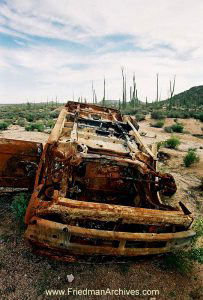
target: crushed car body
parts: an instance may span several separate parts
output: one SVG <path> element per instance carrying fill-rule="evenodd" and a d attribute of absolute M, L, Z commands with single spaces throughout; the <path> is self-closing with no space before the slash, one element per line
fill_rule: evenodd
<path fill-rule="evenodd" d="M 188 244 L 195 234 L 190 228 L 193 218 L 185 206 L 181 202 L 179 207 L 173 207 L 162 203 L 160 195 L 171 196 L 176 192 L 176 185 L 173 177 L 167 173 L 161 173 L 157 171 L 157 156 L 155 144 L 150 147 L 144 144 L 138 131 L 139 127 L 135 120 L 129 116 L 123 116 L 118 110 L 94 105 L 69 101 L 61 111 L 59 116 L 40 157 L 36 174 L 33 193 L 26 212 L 25 221 L 27 225 L 25 236 L 34 247 L 36 252 L 40 254 L 52 254 L 55 258 L 65 257 L 69 255 L 98 255 L 131 256 L 158 254 L 172 251 Z"/>

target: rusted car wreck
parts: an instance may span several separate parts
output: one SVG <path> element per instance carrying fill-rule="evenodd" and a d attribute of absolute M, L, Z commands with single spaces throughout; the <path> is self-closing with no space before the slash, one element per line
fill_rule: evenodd
<path fill-rule="evenodd" d="M 129 116 L 122 116 L 118 110 L 84 103 L 68 102 L 61 111 L 59 116 L 46 144 L 42 150 L 42 144 L 20 141 L 16 144 L 15 153 L 11 153 L 8 157 L 4 157 L 1 168 L 4 172 L 4 177 L 1 173 L 1 186 L 20 186 L 31 186 L 35 176 L 34 188 L 24 220 L 27 225 L 25 236 L 40 254 L 51 253 L 56 256 L 64 258 L 69 255 L 99 255 L 132 256 L 164 253 L 188 244 L 195 233 L 190 228 L 193 218 L 185 206 L 181 202 L 179 207 L 173 207 L 162 203 L 160 195 L 172 196 L 176 191 L 176 183 L 170 174 L 158 172 L 156 168 L 157 158 L 155 146 L 149 147 L 144 144 L 138 132 L 139 125 Z M 18 157 L 18 161 L 11 181 L 5 171 L 9 172 Z M 5 140 L 0 143 L 7 149 L 3 153 L 9 152 L 9 140 Z M 23 169 L 23 161 L 27 162 Z"/>

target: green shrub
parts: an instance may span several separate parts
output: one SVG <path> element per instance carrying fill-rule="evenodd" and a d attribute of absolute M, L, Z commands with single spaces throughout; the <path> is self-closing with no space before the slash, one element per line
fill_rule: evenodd
<path fill-rule="evenodd" d="M 24 193 L 20 193 L 19 195 L 15 196 L 13 201 L 12 202 L 11 207 L 12 211 L 15 216 L 16 220 L 21 227 L 24 223 L 24 218 L 28 204 L 29 200 L 29 195 Z"/>
<path fill-rule="evenodd" d="M 184 126 L 182 124 L 178 123 L 177 123 L 175 124 L 174 124 L 170 126 L 168 126 L 164 128 L 165 132 L 172 133 L 172 132 L 181 133 L 183 132 Z"/>
<path fill-rule="evenodd" d="M 25 127 L 26 123 L 24 119 L 18 119 L 16 123 L 18 125 L 22 127 Z"/>
<path fill-rule="evenodd" d="M 194 248 L 190 250 L 192 251 L 188 252 L 188 259 L 190 259 L 198 262 L 202 264 L 203 264 L 203 247 L 199 248 Z"/>
<path fill-rule="evenodd" d="M 53 118 L 58 118 L 60 112 L 58 111 L 53 111 L 50 113 L 50 117 Z"/>
<path fill-rule="evenodd" d="M 180 111 L 176 111 L 172 110 L 173 111 L 168 111 L 166 112 L 166 116 L 169 118 L 177 118 L 175 119 L 180 118 L 185 119 L 193 116 L 192 115 L 190 112 L 181 110 Z"/>
<path fill-rule="evenodd" d="M 137 122 L 144 120 L 145 120 L 145 116 L 142 114 L 136 114 L 135 117 L 136 117 L 136 121 L 139 121 Z"/>
<path fill-rule="evenodd" d="M 9 112 L 4 112 L 2 113 L 1 111 L 1 118 L 3 119 L 7 119 L 12 120 L 14 118 L 14 114 Z"/>
<path fill-rule="evenodd" d="M 28 122 L 32 122 L 36 120 L 34 115 L 32 114 L 28 114 L 30 115 L 26 115 L 26 118 Z"/>
<path fill-rule="evenodd" d="M 193 223 L 192 228 L 196 233 L 196 234 L 193 238 L 193 243 L 191 244 L 195 245 L 198 239 L 203 236 L 203 218 L 202 216 L 200 217 Z"/>
<path fill-rule="evenodd" d="M 180 250 L 178 251 L 174 251 L 170 253 L 163 256 L 162 264 L 162 268 L 167 269 L 165 270 L 170 270 L 179 272 L 181 274 L 185 274 L 189 273 L 192 267 L 192 261 L 187 259 L 187 255 L 186 255 L 185 251 Z"/>
<path fill-rule="evenodd" d="M 196 261 L 202 264 L 203 262 L 203 248 L 201 245 L 200 248 L 197 244 L 198 239 L 202 237 L 203 235 L 203 217 L 199 217 L 194 223 L 192 227 L 196 234 L 193 238 L 190 247 L 189 247 L 185 249 L 181 249 L 165 255 L 164 257 L 163 255 L 162 265 L 160 265 L 168 270 L 174 270 L 183 274 L 189 273 L 191 270 L 193 266 L 193 262 Z"/>
<path fill-rule="evenodd" d="M 8 128 L 9 124 L 5 122 L 0 122 L 0 130 L 4 130 Z"/>
<path fill-rule="evenodd" d="M 164 145 L 164 141 L 161 141 L 157 143 L 157 150 L 158 152 L 163 145 Z"/>
<path fill-rule="evenodd" d="M 184 126 L 182 124 L 178 123 L 177 123 L 173 125 L 172 124 L 171 128 L 173 132 L 182 133 L 184 128 Z"/>
<path fill-rule="evenodd" d="M 180 145 L 180 141 L 179 138 L 178 138 L 174 136 L 172 136 L 172 137 L 166 140 L 164 144 L 164 146 L 168 148 L 175 149 Z"/>
<path fill-rule="evenodd" d="M 15 124 L 15 120 L 9 119 L 4 119 L 3 122 L 5 123 L 9 126 L 13 124 Z"/>
<path fill-rule="evenodd" d="M 150 124 L 151 127 L 160 128 L 162 128 L 164 124 L 164 121 L 162 120 L 160 120 L 154 123 Z"/>
<path fill-rule="evenodd" d="M 199 155 L 197 153 L 196 149 L 188 149 L 188 151 L 186 155 L 183 159 L 183 160 L 185 167 L 188 167 L 195 163 L 199 161 Z"/>
<path fill-rule="evenodd" d="M 165 128 L 164 126 L 164 131 L 168 133 L 172 133 L 173 131 L 171 127 L 172 126 L 166 126 Z"/>
<path fill-rule="evenodd" d="M 48 120 L 46 123 L 46 127 L 53 128 L 55 124 L 55 121 L 53 120 Z"/>
<path fill-rule="evenodd" d="M 165 115 L 163 111 L 162 111 L 156 110 L 158 111 L 153 111 L 151 114 L 151 118 L 154 119 L 164 119 L 165 117 Z"/>
<path fill-rule="evenodd" d="M 128 108 L 129 109 L 125 108 L 126 109 L 121 108 L 122 113 L 128 115 L 135 115 L 141 110 L 137 108 L 138 109 Z"/>
<path fill-rule="evenodd" d="M 140 110 L 140 113 L 146 116 L 148 113 L 148 111 L 146 110 L 142 110 L 144 109 Z"/>
<path fill-rule="evenodd" d="M 197 117 L 202 123 L 203 121 L 203 112 L 202 112 L 198 114 Z"/>
<path fill-rule="evenodd" d="M 32 131 L 36 130 L 40 132 L 43 132 L 45 128 L 43 124 L 33 123 L 25 127 L 25 130 L 28 131 Z"/>
<path fill-rule="evenodd" d="M 36 112 L 34 116 L 35 118 L 35 120 L 46 119 L 48 119 L 50 117 L 48 113 L 45 111 L 38 111 L 40 112 Z"/>

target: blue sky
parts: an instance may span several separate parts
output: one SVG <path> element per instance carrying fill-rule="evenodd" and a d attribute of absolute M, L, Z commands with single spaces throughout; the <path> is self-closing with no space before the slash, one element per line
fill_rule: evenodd
<path fill-rule="evenodd" d="M 203 20 L 202 16 L 203 6 L 203 0 L 124 0 L 110 0 L 106 1 L 88 0 L 0 0 L 0 103 L 7 103 L 33 101 L 39 102 L 57 98 L 62 101 L 72 99 L 74 94 L 75 99 L 81 96 L 92 100 L 91 84 L 93 80 L 98 99 L 102 99 L 103 87 L 103 78 L 106 77 L 106 94 L 109 99 L 118 99 L 122 97 L 121 67 L 123 66 L 127 76 L 127 82 L 128 98 L 133 75 L 135 71 L 139 99 L 144 100 L 147 96 L 149 100 L 154 100 L 156 96 L 156 73 L 159 73 L 161 99 L 168 97 L 169 82 L 176 74 L 176 93 L 180 92 L 193 86 L 203 84 Z"/>

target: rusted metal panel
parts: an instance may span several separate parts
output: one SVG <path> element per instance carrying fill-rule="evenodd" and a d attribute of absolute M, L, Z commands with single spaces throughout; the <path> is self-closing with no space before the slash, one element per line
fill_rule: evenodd
<path fill-rule="evenodd" d="M 0 186 L 5 187 L 23 187 L 21 188 L 33 187 L 35 178 L 36 172 L 42 151 L 42 144 L 40 143 L 25 141 L 1 138 L 0 141 Z"/>
<path fill-rule="evenodd" d="M 164 205 L 161 201 L 161 194 L 171 196 L 176 192 L 176 185 L 174 179 L 170 174 L 158 172 L 156 168 L 156 150 L 144 144 L 138 132 L 139 126 L 131 117 L 124 117 L 118 110 L 82 103 L 68 102 L 60 114 L 41 156 L 36 177 L 33 193 L 26 214 L 25 221 L 27 225 L 26 238 L 33 244 L 39 248 L 37 253 L 43 253 L 46 249 L 49 256 L 51 251 L 54 257 L 76 254 L 85 254 L 124 255 L 134 256 L 168 252 L 175 248 L 182 247 L 188 243 L 194 234 L 189 228 L 193 220 L 191 213 L 185 213 L 185 209 Z"/>
<path fill-rule="evenodd" d="M 44 231 L 44 233 L 49 232 L 49 235 L 53 234 L 59 234 L 68 235 L 72 234 L 89 238 L 100 238 L 114 240 L 144 241 L 148 242 L 153 241 L 166 241 L 177 240 L 187 238 L 192 238 L 195 234 L 193 230 L 188 230 L 180 232 L 172 233 L 136 233 L 122 232 L 103 230 L 83 228 L 78 226 L 66 225 L 36 217 L 33 217 L 30 222 L 31 226 L 29 228 L 30 231 L 27 231 L 27 235 L 34 233 L 38 235 L 39 233 Z"/>
<path fill-rule="evenodd" d="M 53 204 L 46 208 L 40 209 L 36 211 L 36 215 L 41 214 L 61 214 L 65 216 L 68 215 L 72 219 L 88 219 L 104 221 L 113 221 L 115 222 L 122 218 L 122 223 L 138 224 L 159 225 L 181 225 L 188 228 L 192 222 L 192 218 L 188 215 L 184 215 L 181 211 L 166 211 L 151 209 L 129 207 L 118 205 L 95 203 L 80 201 L 64 198 L 59 198 L 57 202 Z"/>
<path fill-rule="evenodd" d="M 164 233 L 160 234 L 152 233 L 132 233 L 116 232 L 92 229 L 86 229 L 75 226 L 64 225 L 54 222 L 33 217 L 31 221 L 31 224 L 26 232 L 26 237 L 34 243 L 53 248 L 60 249 L 63 251 L 66 250 L 70 253 L 96 254 L 119 255 L 129 256 L 155 254 L 167 252 L 173 249 L 177 249 L 181 246 L 188 244 L 195 233 L 191 230 L 175 233 Z M 139 241 L 148 246 L 141 249 L 135 248 L 140 245 Z M 115 241 L 119 241 L 116 245 Z M 131 244 L 127 243 L 131 240 Z M 73 241 L 70 240 L 74 237 Z M 150 243 L 152 244 L 150 248 Z"/>

